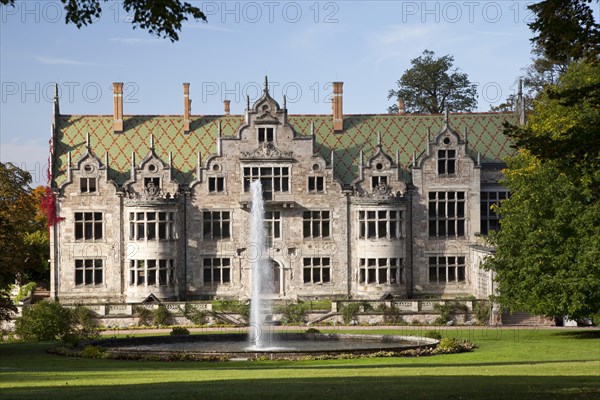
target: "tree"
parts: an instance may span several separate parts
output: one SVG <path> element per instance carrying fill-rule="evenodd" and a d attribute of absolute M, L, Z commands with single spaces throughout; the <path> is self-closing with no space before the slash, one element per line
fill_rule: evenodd
<path fill-rule="evenodd" d="M 0 317 L 7 317 L 15 309 L 8 295 L 9 287 L 16 282 L 22 283 L 30 279 L 48 279 L 48 268 L 49 245 L 47 219 L 41 207 L 42 197 L 45 191 L 45 187 L 39 187 L 32 191 L 29 186 L 31 182 L 31 177 L 29 173 L 24 171 L 10 163 L 0 163 L 0 247 L 2 251 L 0 255 Z"/>
<path fill-rule="evenodd" d="M 560 170 L 566 173 L 579 184 L 581 188 L 587 190 L 589 195 L 596 199 L 600 197 L 600 137 L 598 133 L 600 129 L 600 63 L 592 61 L 581 61 L 571 64 L 567 72 L 559 80 L 558 85 L 548 85 L 545 91 L 540 94 L 529 123 L 526 127 L 507 126 L 505 132 L 519 148 L 525 149 L 541 160 L 553 161 Z"/>
<path fill-rule="evenodd" d="M 496 250 L 495 256 L 486 262 L 486 267 L 495 271 L 500 303 L 512 309 L 553 316 L 567 315 L 576 318 L 599 314 L 600 308 L 600 142 L 596 134 L 600 131 L 599 97 L 600 73 L 598 62 L 580 61 L 572 63 L 556 85 L 548 85 L 534 103 L 534 110 L 526 127 L 507 127 L 506 131 L 520 148 L 520 155 L 509 160 L 503 183 L 511 192 L 511 197 L 500 205 L 499 212 L 502 217 L 500 231 L 489 237 Z"/>
<path fill-rule="evenodd" d="M 15 278 L 26 269 L 26 247 L 24 243 L 24 237 L 30 232 L 35 230 L 32 221 L 36 211 L 29 185 L 31 181 L 31 177 L 29 173 L 20 169 L 12 164 L 0 163 L 0 247 L 2 251 L 0 255 L 0 288 L 6 288 L 15 282 Z"/>
<path fill-rule="evenodd" d="M 496 248 L 496 254 L 485 262 L 485 267 L 493 270 L 499 293 L 498 300 L 505 308 L 550 316 L 568 316 L 574 319 L 596 315 L 600 312 L 600 202 L 591 203 L 579 186 L 551 162 L 543 162 L 523 150 L 520 155 L 509 161 L 503 183 L 511 192 L 510 198 L 504 201 L 499 208 L 501 218 L 501 230 L 489 236 L 490 241 Z"/>
<path fill-rule="evenodd" d="M 70 310 L 61 306 L 59 303 L 51 301 L 43 301 L 30 306 L 24 307 L 21 317 L 17 318 L 15 322 L 15 333 L 22 339 L 28 341 L 48 341 L 57 339 L 62 339 L 72 331 L 72 325 L 74 321 L 73 316 Z"/>
<path fill-rule="evenodd" d="M 592 9 L 588 5 L 593 0 L 546 0 L 527 6 L 535 15 L 535 19 L 528 25 L 536 35 L 531 40 L 536 47 L 540 49 L 546 59 L 566 65 L 573 61 L 584 58 L 593 59 L 599 55 L 600 49 L 600 27 L 595 21 Z"/>
<path fill-rule="evenodd" d="M 156 36 L 169 39 L 173 42 L 179 39 L 178 33 L 181 29 L 183 21 L 187 21 L 189 17 L 198 20 L 206 21 L 206 16 L 201 10 L 187 2 L 183 2 L 179 0 L 122 0 L 122 7 L 128 15 L 132 15 L 133 29 L 139 27 Z M 66 13 L 65 22 L 74 24 L 79 28 L 89 25 L 101 16 L 102 10 L 101 0 L 62 0 Z M 15 6 L 15 0 L 0 0 L 0 4 L 7 6 Z"/>
<path fill-rule="evenodd" d="M 388 93 L 388 100 L 392 98 L 403 99 L 406 112 L 426 113 L 439 114 L 447 109 L 453 111 L 470 111 L 476 107 L 477 101 L 477 86 L 470 82 L 466 73 L 460 72 L 459 68 L 453 69 L 454 58 L 450 54 L 436 59 L 434 51 L 424 50 L 423 54 L 411 61 L 412 67 L 405 71 L 401 78 L 397 82 L 398 90 L 391 89 Z M 389 113 L 398 113 L 398 107 L 396 103 L 388 108 Z"/>

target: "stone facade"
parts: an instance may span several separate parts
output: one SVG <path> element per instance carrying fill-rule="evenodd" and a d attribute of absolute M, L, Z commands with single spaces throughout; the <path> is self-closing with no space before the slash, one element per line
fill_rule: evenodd
<path fill-rule="evenodd" d="M 492 292 L 490 275 L 479 267 L 487 251 L 482 251 L 480 233 L 496 228 L 497 220 L 488 207 L 506 194 L 498 184 L 502 164 L 498 157 L 508 146 L 499 138 L 501 122 L 514 119 L 512 115 L 469 114 L 460 121 L 494 120 L 495 130 L 483 129 L 477 138 L 476 150 L 470 146 L 467 129 L 462 135 L 452 127 L 449 116 L 374 116 L 372 126 L 367 118 L 358 118 L 362 125 L 341 115 L 341 83 L 337 83 L 333 120 L 325 124 L 323 116 L 290 117 L 286 108 L 270 97 L 266 83 L 263 96 L 252 105 L 248 102 L 244 118 L 229 116 L 228 101 L 224 118 L 196 118 L 189 114 L 189 84 L 184 84 L 184 119 L 171 119 L 177 126 L 163 129 L 163 117 L 141 118 L 137 128 L 135 118 L 124 117 L 115 84 L 115 113 L 112 120 L 106 116 L 64 116 L 59 114 L 56 96 L 52 144 L 52 183 L 60 222 L 51 228 L 52 296 L 66 303 L 137 303 L 152 299 L 180 301 L 217 298 L 246 299 L 250 296 L 252 238 L 249 233 L 250 182 L 258 178 L 263 185 L 268 236 L 267 253 L 274 272 L 274 297 L 284 299 L 348 298 L 363 299 L 476 296 L 484 299 Z M 419 120 L 443 122 L 440 129 L 427 129 L 426 137 L 409 123 Z M 187 143 L 205 141 L 212 149 L 203 153 Z M 408 124 L 403 132 L 391 132 L 389 122 Z M 145 142 L 132 134 L 146 128 Z M 315 120 L 327 136 L 316 134 Z M 415 150 L 406 158 L 409 141 Z M 366 139 L 362 146 L 358 141 L 358 132 Z M 481 153 L 484 141 L 491 152 Z M 297 130 L 309 126 L 309 135 Z"/>

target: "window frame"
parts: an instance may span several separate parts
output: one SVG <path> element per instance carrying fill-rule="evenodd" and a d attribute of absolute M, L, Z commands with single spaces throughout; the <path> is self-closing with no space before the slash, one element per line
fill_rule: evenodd
<path fill-rule="evenodd" d="M 104 233 L 104 212 L 74 212 L 74 237 L 75 241 L 90 242 L 103 241 L 105 236 Z M 91 215 L 91 219 L 85 218 L 89 215 Z"/>
<path fill-rule="evenodd" d="M 82 194 L 96 194 L 99 192 L 98 189 L 98 178 L 96 177 L 80 177 L 79 182 L 79 193 Z M 93 184 L 94 185 L 90 185 L 90 182 L 93 182 Z M 93 186 L 93 190 L 92 191 L 92 186 Z"/>
<path fill-rule="evenodd" d="M 404 263 L 404 259 L 401 257 L 372 257 L 364 258 L 360 257 L 358 260 L 358 283 L 361 285 L 380 285 L 397 286 L 406 283 Z M 385 279 L 382 279 L 382 275 L 385 275 Z"/>
<path fill-rule="evenodd" d="M 268 143 L 274 144 L 275 140 L 275 127 L 273 126 L 261 126 L 257 128 L 257 140 L 259 144 Z"/>
<path fill-rule="evenodd" d="M 129 210 L 129 241 L 173 241 L 177 239 L 177 230 L 176 211 L 167 210 Z M 164 214 L 164 219 L 161 219 L 161 214 Z M 150 214 L 154 214 L 153 218 L 150 218 Z M 149 232 L 153 232 L 152 238 Z M 160 233 L 164 231 L 164 236 Z"/>
<path fill-rule="evenodd" d="M 303 238 L 306 240 L 321 238 L 322 239 L 328 239 L 332 237 L 332 212 L 329 210 L 308 210 L 303 212 Z M 326 230 L 326 235 L 322 234 Z M 326 212 L 326 218 L 324 216 Z"/>
<path fill-rule="evenodd" d="M 466 222 L 467 218 L 467 192 L 463 191 L 430 191 L 428 194 L 428 236 L 430 239 L 439 238 L 463 238 L 467 237 L 467 226 Z"/>
<path fill-rule="evenodd" d="M 209 176 L 208 179 L 208 193 L 211 194 L 224 193 L 226 192 L 225 177 L 223 176 Z"/>
<path fill-rule="evenodd" d="M 308 176 L 307 179 L 307 192 L 310 194 L 322 194 L 326 193 L 325 188 L 325 177 L 320 175 L 315 175 L 317 176 Z"/>
<path fill-rule="evenodd" d="M 202 214 L 203 238 L 206 240 L 230 240 L 232 237 L 232 228 L 233 212 L 229 210 L 205 210 Z M 227 218 L 223 218 L 225 213 L 227 213 Z"/>
<path fill-rule="evenodd" d="M 246 193 L 250 192 L 251 183 L 257 179 L 261 181 L 263 192 L 263 196 L 264 200 L 272 200 L 275 193 L 283 193 L 288 194 L 292 192 L 291 188 L 292 176 L 292 167 L 288 164 L 283 165 L 246 165 L 242 166 L 242 175 L 243 191 Z"/>
<path fill-rule="evenodd" d="M 303 284 L 308 285 L 315 284 L 320 285 L 333 283 L 332 276 L 332 261 L 331 257 L 304 257 L 302 264 L 302 274 Z"/>
<path fill-rule="evenodd" d="M 358 238 L 365 240 L 380 240 L 382 239 L 395 240 L 403 238 L 403 219 L 404 215 L 403 210 L 393 209 L 366 209 L 362 210 L 358 210 Z M 391 213 L 395 213 L 395 218 L 391 217 Z M 382 230 L 386 233 L 382 236 L 380 233 Z M 380 213 L 385 213 L 385 216 L 384 216 Z M 396 233 L 392 234 L 393 230 Z M 373 231 L 373 237 L 371 234 Z"/>
<path fill-rule="evenodd" d="M 202 281 L 204 286 L 232 285 L 232 267 L 233 263 L 231 257 L 204 257 L 202 261 Z M 210 280 L 205 279 L 210 275 Z M 225 276 L 227 276 L 227 280 L 225 280 Z"/>
<path fill-rule="evenodd" d="M 175 272 L 175 263 L 174 259 L 129 259 L 129 278 L 128 285 L 131 287 L 137 287 L 141 286 L 146 287 L 174 287 L 175 283 L 174 270 Z M 152 278 L 153 283 L 150 282 Z"/>
<path fill-rule="evenodd" d="M 437 158 L 437 167 L 438 175 L 448 177 L 452 177 L 456 175 L 457 157 L 457 149 L 438 149 Z"/>
<path fill-rule="evenodd" d="M 502 201 L 508 199 L 511 193 L 506 189 L 502 189 L 498 188 L 493 190 L 482 190 L 480 194 L 480 235 L 488 235 L 490 231 L 498 231 L 500 228 L 500 216 L 491 209 L 492 205 L 499 206 Z M 490 199 L 490 194 L 495 194 L 495 199 Z M 497 225 L 491 229 L 490 224 Z"/>
<path fill-rule="evenodd" d="M 105 276 L 104 269 L 104 265 L 105 263 L 103 259 L 91 259 L 86 258 L 82 259 L 75 259 L 74 276 L 75 287 L 84 287 L 104 285 Z M 88 275 L 90 278 L 90 282 L 88 282 Z"/>
<path fill-rule="evenodd" d="M 428 262 L 428 280 L 429 284 L 444 285 L 451 284 L 462 284 L 467 283 L 467 266 L 466 261 L 467 257 L 463 255 L 459 256 L 437 255 L 430 255 Z M 439 279 L 443 276 L 443 280 Z"/>

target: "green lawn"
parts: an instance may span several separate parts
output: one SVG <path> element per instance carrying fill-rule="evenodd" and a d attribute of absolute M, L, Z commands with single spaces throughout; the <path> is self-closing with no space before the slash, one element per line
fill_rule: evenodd
<path fill-rule="evenodd" d="M 517 330 L 495 329 L 445 332 L 449 336 L 469 337 L 480 347 L 471 353 L 417 358 L 384 358 L 299 362 L 238 362 L 210 363 L 176 362 L 169 363 L 83 359 L 48 355 L 44 351 L 50 344 L 0 343 L 0 399 L 107 399 L 148 400 L 171 399 L 304 399 L 517 399 L 600 399 L 600 330 L 534 330 L 530 328 Z M 398 331 L 387 330 L 384 332 L 406 334 Z"/>

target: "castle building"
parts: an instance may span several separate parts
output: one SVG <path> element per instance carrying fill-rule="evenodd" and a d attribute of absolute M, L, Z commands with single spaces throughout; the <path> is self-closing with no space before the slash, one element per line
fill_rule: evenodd
<path fill-rule="evenodd" d="M 273 270 L 274 297 L 285 299 L 343 298 L 365 299 L 475 296 L 486 299 L 492 291 L 490 274 L 479 267 L 489 252 L 481 238 L 499 226 L 492 207 L 508 195 L 499 183 L 504 157 L 514 152 L 502 131 L 503 122 L 519 123 L 517 113 L 467 113 L 439 115 L 405 114 L 401 103 L 399 114 L 343 115 L 341 81 L 333 84 L 332 115 L 289 115 L 284 97 L 281 105 L 270 96 L 265 78 L 264 94 L 253 104 L 247 103 L 244 115 L 231 115 L 227 99 L 223 115 L 192 115 L 188 83 L 183 83 L 183 115 L 123 115 L 123 83 L 114 83 L 114 113 L 110 115 L 61 115 L 56 94 L 51 143 L 51 187 L 55 195 L 57 222 L 51 226 L 51 295 L 63 303 L 136 303 L 152 297 L 162 300 L 185 300 L 223 298 L 249 299 L 253 240 L 249 232 L 251 201 L 250 182 L 262 181 L 268 247 L 263 250 Z"/>

